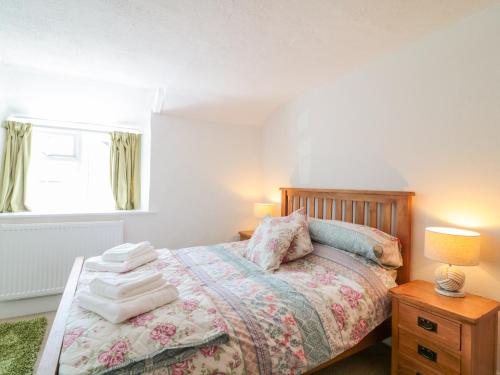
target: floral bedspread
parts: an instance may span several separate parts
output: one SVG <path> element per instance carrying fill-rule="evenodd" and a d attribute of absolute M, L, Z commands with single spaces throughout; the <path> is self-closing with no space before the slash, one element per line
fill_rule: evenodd
<path fill-rule="evenodd" d="M 180 342 L 187 337 L 203 331 L 204 338 L 222 331 L 229 334 L 228 342 L 201 346 L 173 363 L 169 362 L 153 364 L 145 362 L 137 371 L 117 372 L 177 375 L 199 374 L 203 375 L 226 374 L 300 374 L 332 358 L 353 346 L 390 315 L 388 289 L 396 285 L 390 273 L 378 265 L 358 256 L 315 243 L 315 251 L 303 258 L 284 264 L 274 273 L 264 271 L 253 263 L 241 257 L 247 241 L 219 245 L 162 251 L 159 259 L 140 268 L 143 269 L 160 269 L 167 280 L 178 287 L 180 296 L 177 301 L 118 325 L 108 323 L 95 314 L 85 311 L 74 304 L 67 324 L 60 364 L 60 374 L 111 372 L 126 361 L 131 361 L 146 351 L 157 351 L 174 341 Z M 85 272 L 81 278 L 79 287 L 84 287 L 96 273 Z"/>

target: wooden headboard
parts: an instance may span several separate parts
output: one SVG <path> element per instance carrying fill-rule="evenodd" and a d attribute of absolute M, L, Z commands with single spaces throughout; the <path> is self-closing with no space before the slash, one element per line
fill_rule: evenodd
<path fill-rule="evenodd" d="M 399 238 L 402 245 L 403 266 L 398 269 L 397 284 L 404 283 L 410 281 L 412 226 L 412 197 L 416 194 L 412 192 L 383 191 L 345 190 L 323 189 L 293 188 L 281 188 L 281 215 L 284 216 L 301 207 L 305 207 L 309 216 L 324 219 L 333 219 L 375 227 Z"/>

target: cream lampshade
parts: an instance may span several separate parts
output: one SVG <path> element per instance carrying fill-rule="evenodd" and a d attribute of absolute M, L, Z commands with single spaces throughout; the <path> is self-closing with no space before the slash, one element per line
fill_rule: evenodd
<path fill-rule="evenodd" d="M 254 203 L 254 215 L 258 218 L 263 218 L 266 216 L 272 216 L 275 214 L 276 208 L 276 204 L 272 203 Z"/>
<path fill-rule="evenodd" d="M 425 255 L 427 258 L 449 264 L 439 267 L 435 272 L 435 279 L 437 286 L 436 291 L 441 294 L 454 297 L 463 297 L 465 294 L 459 291 L 463 287 L 465 280 L 465 275 L 463 271 L 451 265 L 466 266 L 473 266 L 479 264 L 480 242 L 480 234 L 476 232 L 461 229 L 440 227 L 427 227 L 425 233 Z"/>

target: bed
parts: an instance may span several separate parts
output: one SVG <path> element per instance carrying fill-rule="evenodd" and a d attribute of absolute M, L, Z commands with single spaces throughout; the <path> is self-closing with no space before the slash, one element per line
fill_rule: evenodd
<path fill-rule="evenodd" d="M 281 212 L 282 217 L 301 207 L 306 207 L 309 217 L 340 220 L 376 227 L 399 238 L 402 245 L 403 266 L 395 272 L 390 272 L 362 257 L 315 243 L 313 253 L 283 265 L 274 273 L 266 272 L 241 256 L 246 244 L 244 241 L 161 252 L 159 259 L 142 267 L 160 269 L 169 281 L 178 286 L 180 293 L 177 310 L 172 307 L 158 309 L 116 327 L 104 321 L 95 314 L 82 312 L 73 302 L 74 293 L 91 279 L 92 275 L 82 270 L 83 259 L 78 258 L 75 262 L 52 327 L 38 370 L 40 374 L 95 372 L 108 372 L 106 367 L 116 364 L 100 361 L 101 368 L 96 370 L 100 358 L 109 358 L 98 351 L 112 350 L 119 342 L 124 353 L 136 353 L 135 345 L 146 345 L 130 338 L 147 336 L 149 341 L 160 340 L 165 332 L 157 329 L 166 321 L 175 322 L 178 332 L 192 331 L 193 314 L 199 313 L 200 327 L 204 322 L 228 333 L 229 341 L 204 347 L 186 357 L 146 366 L 139 372 L 178 375 L 223 373 L 228 374 L 313 373 L 390 336 L 390 302 L 388 291 L 391 287 L 409 280 L 411 248 L 411 192 L 396 192 L 282 188 Z M 108 332 L 105 336 L 98 332 Z"/>

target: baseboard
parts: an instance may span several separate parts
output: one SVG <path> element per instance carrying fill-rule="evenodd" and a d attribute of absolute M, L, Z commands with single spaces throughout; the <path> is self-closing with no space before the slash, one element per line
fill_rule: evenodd
<path fill-rule="evenodd" d="M 0 302 L 0 319 L 4 319 L 26 315 L 30 315 L 52 311 L 56 311 L 62 295 L 56 295 L 32 298 L 17 300 L 2 302 Z"/>

